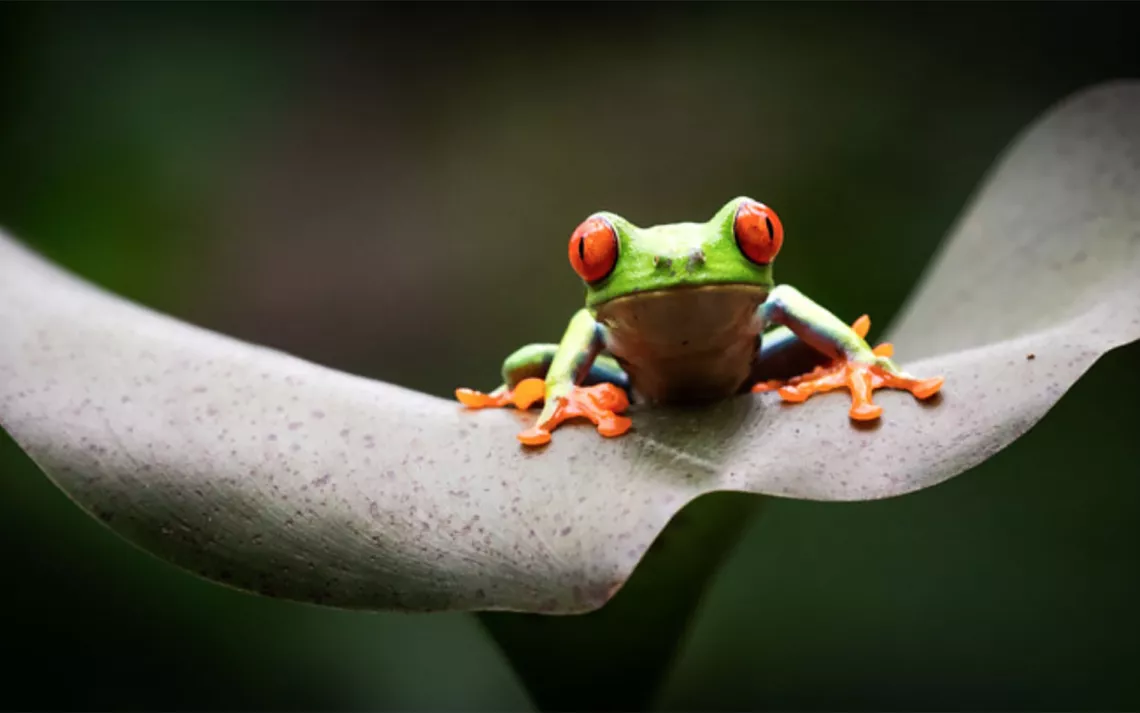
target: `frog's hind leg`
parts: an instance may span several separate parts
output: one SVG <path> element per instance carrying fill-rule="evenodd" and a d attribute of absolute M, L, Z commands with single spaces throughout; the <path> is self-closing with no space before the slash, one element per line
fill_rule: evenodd
<path fill-rule="evenodd" d="M 545 389 L 544 381 L 558 348 L 557 344 L 541 343 L 527 345 L 517 350 L 505 359 L 502 366 L 502 384 L 490 393 L 483 393 L 471 389 L 461 388 L 456 390 L 456 398 L 468 408 L 504 407 L 510 405 L 520 409 L 526 409 L 543 398 Z M 597 356 L 580 380 L 582 386 L 610 383 L 628 392 L 630 387 L 628 376 L 613 357 L 603 354 Z"/>

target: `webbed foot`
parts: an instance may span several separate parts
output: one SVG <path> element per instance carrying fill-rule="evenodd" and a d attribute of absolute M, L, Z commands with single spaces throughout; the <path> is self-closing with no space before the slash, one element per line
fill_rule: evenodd
<path fill-rule="evenodd" d="M 624 434 L 633 425 L 629 418 L 617 415 L 629 407 L 628 396 L 624 390 L 612 383 L 602 383 L 588 387 L 574 386 L 564 395 L 556 396 L 543 410 L 536 425 L 518 434 L 518 438 L 523 444 L 533 446 L 547 444 L 551 439 L 551 432 L 563 422 L 573 418 L 584 417 L 593 422 L 602 436 L 612 437 Z M 545 384 L 541 378 L 530 378 L 520 381 L 512 390 L 502 386 L 489 394 L 463 388 L 456 390 L 456 398 L 465 406 L 472 409 L 513 406 L 523 411 L 544 398 Z"/>
<path fill-rule="evenodd" d="M 905 389 L 920 399 L 927 399 L 937 393 L 944 382 L 943 376 L 920 380 L 900 370 L 891 359 L 893 347 L 889 342 L 874 347 L 867 359 L 840 359 L 827 366 L 821 366 L 808 373 L 783 382 L 771 381 L 758 383 L 751 389 L 755 393 L 777 390 L 784 402 L 802 403 L 815 394 L 845 388 L 850 390 L 852 401 L 849 415 L 852 419 L 864 421 L 878 419 L 882 413 L 882 407 L 872 403 L 873 391 L 882 388 Z M 864 314 L 851 327 L 863 339 L 871 326 L 869 318 Z"/>
<path fill-rule="evenodd" d="M 628 396 L 624 390 L 609 382 L 587 387 L 574 386 L 565 395 L 557 396 L 547 405 L 535 426 L 520 433 L 517 438 L 524 444 L 534 446 L 546 444 L 550 441 L 552 431 L 563 422 L 572 418 L 583 417 L 594 423 L 599 434 L 605 437 L 614 437 L 626 433 L 633 424 L 629 418 L 618 415 L 629 407 Z"/>

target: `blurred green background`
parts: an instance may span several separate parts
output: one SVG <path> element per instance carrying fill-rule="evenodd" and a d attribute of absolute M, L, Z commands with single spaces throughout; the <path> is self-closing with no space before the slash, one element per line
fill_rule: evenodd
<path fill-rule="evenodd" d="M 457 385 L 494 386 L 501 357 L 524 341 L 554 341 L 582 296 L 563 251 L 570 230 L 593 210 L 610 208 L 641 224 L 705 219 L 730 197 L 746 193 L 776 207 L 788 232 L 776 273 L 848 319 L 869 311 L 880 335 L 995 157 L 1027 123 L 1065 94 L 1102 79 L 1140 75 L 1131 3 L 461 5 L 457 4 L 5 4 L 0 15 L 0 226 L 96 283 L 181 318 L 324 363 L 443 396 Z M 1140 707 L 1136 543 L 1140 538 L 1139 349 L 1135 345 L 1104 358 L 1033 432 L 986 464 L 937 488 L 892 501 L 843 505 L 780 501 L 766 505 L 713 583 L 657 705 L 667 709 L 1134 709 Z M 0 705 L 9 710 L 520 709 L 531 705 L 520 681 L 473 616 L 346 613 L 258 598 L 206 583 L 144 554 L 83 515 L 0 433 L 0 613 L 5 650 Z"/>

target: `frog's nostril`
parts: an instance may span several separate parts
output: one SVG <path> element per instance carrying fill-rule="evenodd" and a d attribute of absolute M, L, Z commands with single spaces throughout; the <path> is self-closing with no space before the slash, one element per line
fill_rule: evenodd
<path fill-rule="evenodd" d="M 672 260 L 670 258 L 661 256 L 653 256 L 653 265 L 659 270 L 666 270 L 670 268 L 672 264 Z"/>
<path fill-rule="evenodd" d="M 706 259 L 702 250 L 698 248 L 693 250 L 688 257 L 688 263 L 687 267 L 690 272 L 704 265 Z"/>

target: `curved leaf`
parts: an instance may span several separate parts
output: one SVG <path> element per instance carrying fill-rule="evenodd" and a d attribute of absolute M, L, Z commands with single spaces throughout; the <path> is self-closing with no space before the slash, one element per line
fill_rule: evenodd
<path fill-rule="evenodd" d="M 1084 92 L 1058 106 L 1016 143 L 964 215 L 891 338 L 910 371 L 947 376 L 943 398 L 922 406 L 905 393 L 880 393 L 883 422 L 870 430 L 850 425 L 843 395 L 822 396 L 790 408 L 773 395 L 741 397 L 705 409 L 636 410 L 633 435 L 604 441 L 588 427 L 564 427 L 546 450 L 527 453 L 513 436 L 534 414 L 464 411 L 452 402 L 335 371 L 182 323 L 97 290 L 8 239 L 0 239 L 0 423 L 52 479 L 80 505 L 137 545 L 205 577 L 264 594 L 349 608 L 424 610 L 474 609 L 574 613 L 599 608 L 620 588 L 663 527 L 682 506 L 703 493 L 727 489 L 825 501 L 891 497 L 936 484 L 980 462 L 1027 431 L 1102 353 L 1140 336 L 1140 209 L 1135 200 L 1140 184 L 1140 84 L 1115 83 Z"/>

